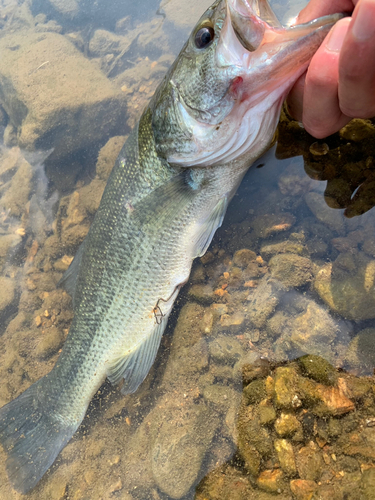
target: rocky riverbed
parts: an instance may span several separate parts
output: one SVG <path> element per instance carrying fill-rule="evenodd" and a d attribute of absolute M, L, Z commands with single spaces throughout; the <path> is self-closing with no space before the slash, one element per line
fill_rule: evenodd
<path fill-rule="evenodd" d="M 375 126 L 372 120 L 355 120 L 329 139 L 317 142 L 283 112 L 276 154 L 255 163 L 229 207 L 227 217 L 206 255 L 194 263 L 190 282 L 181 293 L 153 369 L 136 394 L 124 397 L 106 382 L 93 400 L 84 423 L 45 478 L 26 498 L 48 500 L 96 500 L 116 498 L 127 500 L 238 500 L 242 499 L 371 500 L 375 486 L 375 381 L 373 375 L 375 363 L 375 253 L 374 184 Z M 162 2 L 162 15 L 142 16 L 136 5 L 115 19 L 103 1 L 92 2 L 89 22 L 86 1 L 0 1 L 1 46 L 4 57 L 0 63 L 0 96 L 3 139 L 0 158 L 0 405 L 6 404 L 52 368 L 67 335 L 72 317 L 71 296 L 56 286 L 87 233 L 118 152 L 177 50 L 172 40 L 185 41 L 190 19 L 197 19 L 200 2 L 190 2 L 185 11 L 179 2 Z M 9 487 L 4 468 L 5 455 L 0 450 L 0 500 L 22 498 Z"/>

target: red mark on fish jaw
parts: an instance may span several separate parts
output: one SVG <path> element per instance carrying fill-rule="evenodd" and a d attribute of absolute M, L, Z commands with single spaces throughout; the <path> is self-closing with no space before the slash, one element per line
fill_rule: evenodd
<path fill-rule="evenodd" d="M 246 98 L 246 94 L 244 90 L 243 79 L 241 76 L 237 76 L 232 82 L 230 88 L 230 92 L 232 93 L 234 100 L 238 100 L 242 102 L 247 99 Z"/>

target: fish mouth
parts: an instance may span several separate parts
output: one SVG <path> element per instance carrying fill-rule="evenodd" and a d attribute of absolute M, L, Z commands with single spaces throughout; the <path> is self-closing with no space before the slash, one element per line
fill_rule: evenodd
<path fill-rule="evenodd" d="M 247 84 L 254 88 L 267 81 L 274 81 L 276 86 L 282 81 L 286 81 L 293 76 L 293 82 L 304 71 L 311 58 L 333 25 L 341 18 L 344 14 L 333 14 L 319 18 L 307 23 L 285 27 L 281 25 L 269 4 L 267 0 L 226 0 L 226 15 L 216 53 L 218 66 L 227 67 L 231 66 L 237 68 L 237 75 L 247 80 Z"/>

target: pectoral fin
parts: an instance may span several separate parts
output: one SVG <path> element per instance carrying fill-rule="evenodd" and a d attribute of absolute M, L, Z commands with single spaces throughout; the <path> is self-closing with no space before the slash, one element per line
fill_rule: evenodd
<path fill-rule="evenodd" d="M 226 211 L 228 204 L 228 198 L 229 197 L 225 196 L 218 202 L 214 209 L 204 220 L 199 222 L 197 228 L 195 246 L 194 258 L 203 256 L 208 248 L 216 231 L 222 224 Z"/>

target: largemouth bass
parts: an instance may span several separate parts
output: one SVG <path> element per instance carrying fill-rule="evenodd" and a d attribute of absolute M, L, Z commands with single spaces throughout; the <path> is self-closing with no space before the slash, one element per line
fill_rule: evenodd
<path fill-rule="evenodd" d="M 113 384 L 123 381 L 122 393 L 133 393 L 145 378 L 154 361 L 171 309 L 180 289 L 188 279 L 193 259 L 204 254 L 223 218 L 229 202 L 248 168 L 269 146 L 276 128 L 282 103 L 291 86 L 306 68 L 313 54 L 339 15 L 328 16 L 304 25 L 283 28 L 278 22 L 266 0 L 217 0 L 201 17 L 184 47 L 162 82 L 121 152 L 108 181 L 101 203 L 89 232 L 63 280 L 73 297 L 74 317 L 64 348 L 53 370 L 0 410 L 0 441 L 8 454 L 7 469 L 10 480 L 15 489 L 25 493 L 34 487 L 78 428 L 85 415 L 89 402 L 107 376 Z"/>

